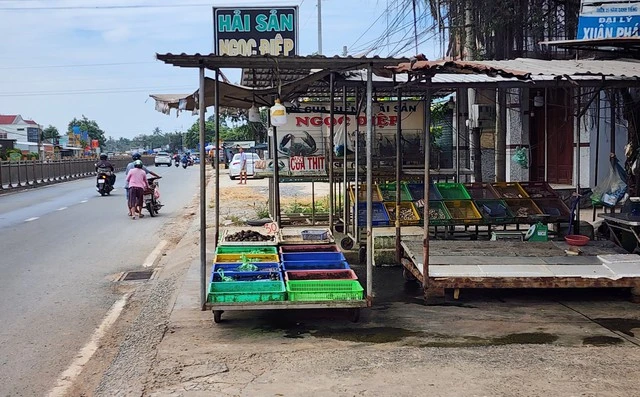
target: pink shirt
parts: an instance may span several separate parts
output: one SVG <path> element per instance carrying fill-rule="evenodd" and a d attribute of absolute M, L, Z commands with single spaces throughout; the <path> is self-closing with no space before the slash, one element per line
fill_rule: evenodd
<path fill-rule="evenodd" d="M 132 168 L 127 175 L 127 180 L 129 187 L 135 187 L 148 188 L 148 183 L 146 177 L 146 173 L 143 169 L 139 168 Z"/>

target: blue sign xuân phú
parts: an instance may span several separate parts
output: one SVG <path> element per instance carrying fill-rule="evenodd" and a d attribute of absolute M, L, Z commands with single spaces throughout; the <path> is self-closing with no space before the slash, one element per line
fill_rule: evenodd
<path fill-rule="evenodd" d="M 609 38 L 632 37 L 640 36 L 640 2 L 612 3 L 603 3 L 583 2 L 581 8 L 579 19 L 577 39 L 598 39 Z"/>
<path fill-rule="evenodd" d="M 244 56 L 259 55 L 289 56 L 298 54 L 297 44 L 298 40 L 298 6 L 280 7 L 251 8 L 235 7 L 213 8 L 214 28 L 214 46 L 216 55 Z"/>

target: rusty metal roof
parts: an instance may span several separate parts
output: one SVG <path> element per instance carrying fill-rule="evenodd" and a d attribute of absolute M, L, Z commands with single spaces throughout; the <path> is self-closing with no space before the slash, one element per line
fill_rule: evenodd
<path fill-rule="evenodd" d="M 535 76 L 556 76 L 566 78 L 571 78 L 581 76 L 590 76 L 592 80 L 599 80 L 604 76 L 609 80 L 634 80 L 640 78 L 640 62 L 636 60 L 621 59 L 613 60 L 546 60 L 522 58 L 512 60 L 496 61 L 418 61 L 413 63 L 402 63 L 396 66 L 387 68 L 396 73 L 402 73 L 434 75 L 438 73 L 472 73 L 485 74 L 489 76 L 528 80 Z"/>
<path fill-rule="evenodd" d="M 626 37 L 606 38 L 590 39 L 568 40 L 545 41 L 538 43 L 542 45 L 554 46 L 559 48 L 592 51 L 596 51 L 608 53 L 614 53 L 620 56 L 640 56 L 640 37 Z"/>

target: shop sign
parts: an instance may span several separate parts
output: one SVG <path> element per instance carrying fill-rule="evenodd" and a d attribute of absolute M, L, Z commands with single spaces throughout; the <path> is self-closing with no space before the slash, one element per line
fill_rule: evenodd
<path fill-rule="evenodd" d="M 326 163 L 325 156 L 294 156 L 288 157 L 284 156 L 278 158 L 279 168 L 279 177 L 283 177 L 327 176 Z M 267 159 L 255 163 L 255 175 L 262 177 L 273 177 L 274 171 L 274 163 L 273 159 Z"/>
<path fill-rule="evenodd" d="M 586 2 L 583 0 L 579 17 L 577 39 L 595 39 L 629 37 L 636 37 L 640 36 L 640 2 L 610 3 L 595 3 L 592 1 Z"/>
<path fill-rule="evenodd" d="M 298 54 L 298 6 L 289 7 L 263 7 L 259 8 L 237 7 L 213 7 L 214 31 L 214 50 L 216 55 L 245 56 L 258 55 L 289 56 Z"/>
<path fill-rule="evenodd" d="M 38 142 L 39 140 L 39 128 L 32 127 L 28 127 L 27 130 L 27 141 L 30 142 Z"/>

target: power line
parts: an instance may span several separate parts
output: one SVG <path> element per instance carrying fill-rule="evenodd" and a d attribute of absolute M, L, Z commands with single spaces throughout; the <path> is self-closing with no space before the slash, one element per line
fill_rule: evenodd
<path fill-rule="evenodd" d="M 0 67 L 0 70 L 19 69 L 42 69 L 65 68 L 88 67 L 117 66 L 130 65 L 153 64 L 159 64 L 159 62 L 124 62 L 122 63 L 105 63 L 85 64 L 53 65 L 26 66 L 14 66 Z"/>
<path fill-rule="evenodd" d="M 51 11 L 62 10 L 100 10 L 123 9 L 145 9 L 174 8 L 197 7 L 211 7 L 211 3 L 195 3 L 191 4 L 171 4 L 145 5 L 141 4 L 135 5 L 118 5 L 96 6 L 47 6 L 25 7 L 0 7 L 0 11 L 43 11 L 47 10 Z"/>

